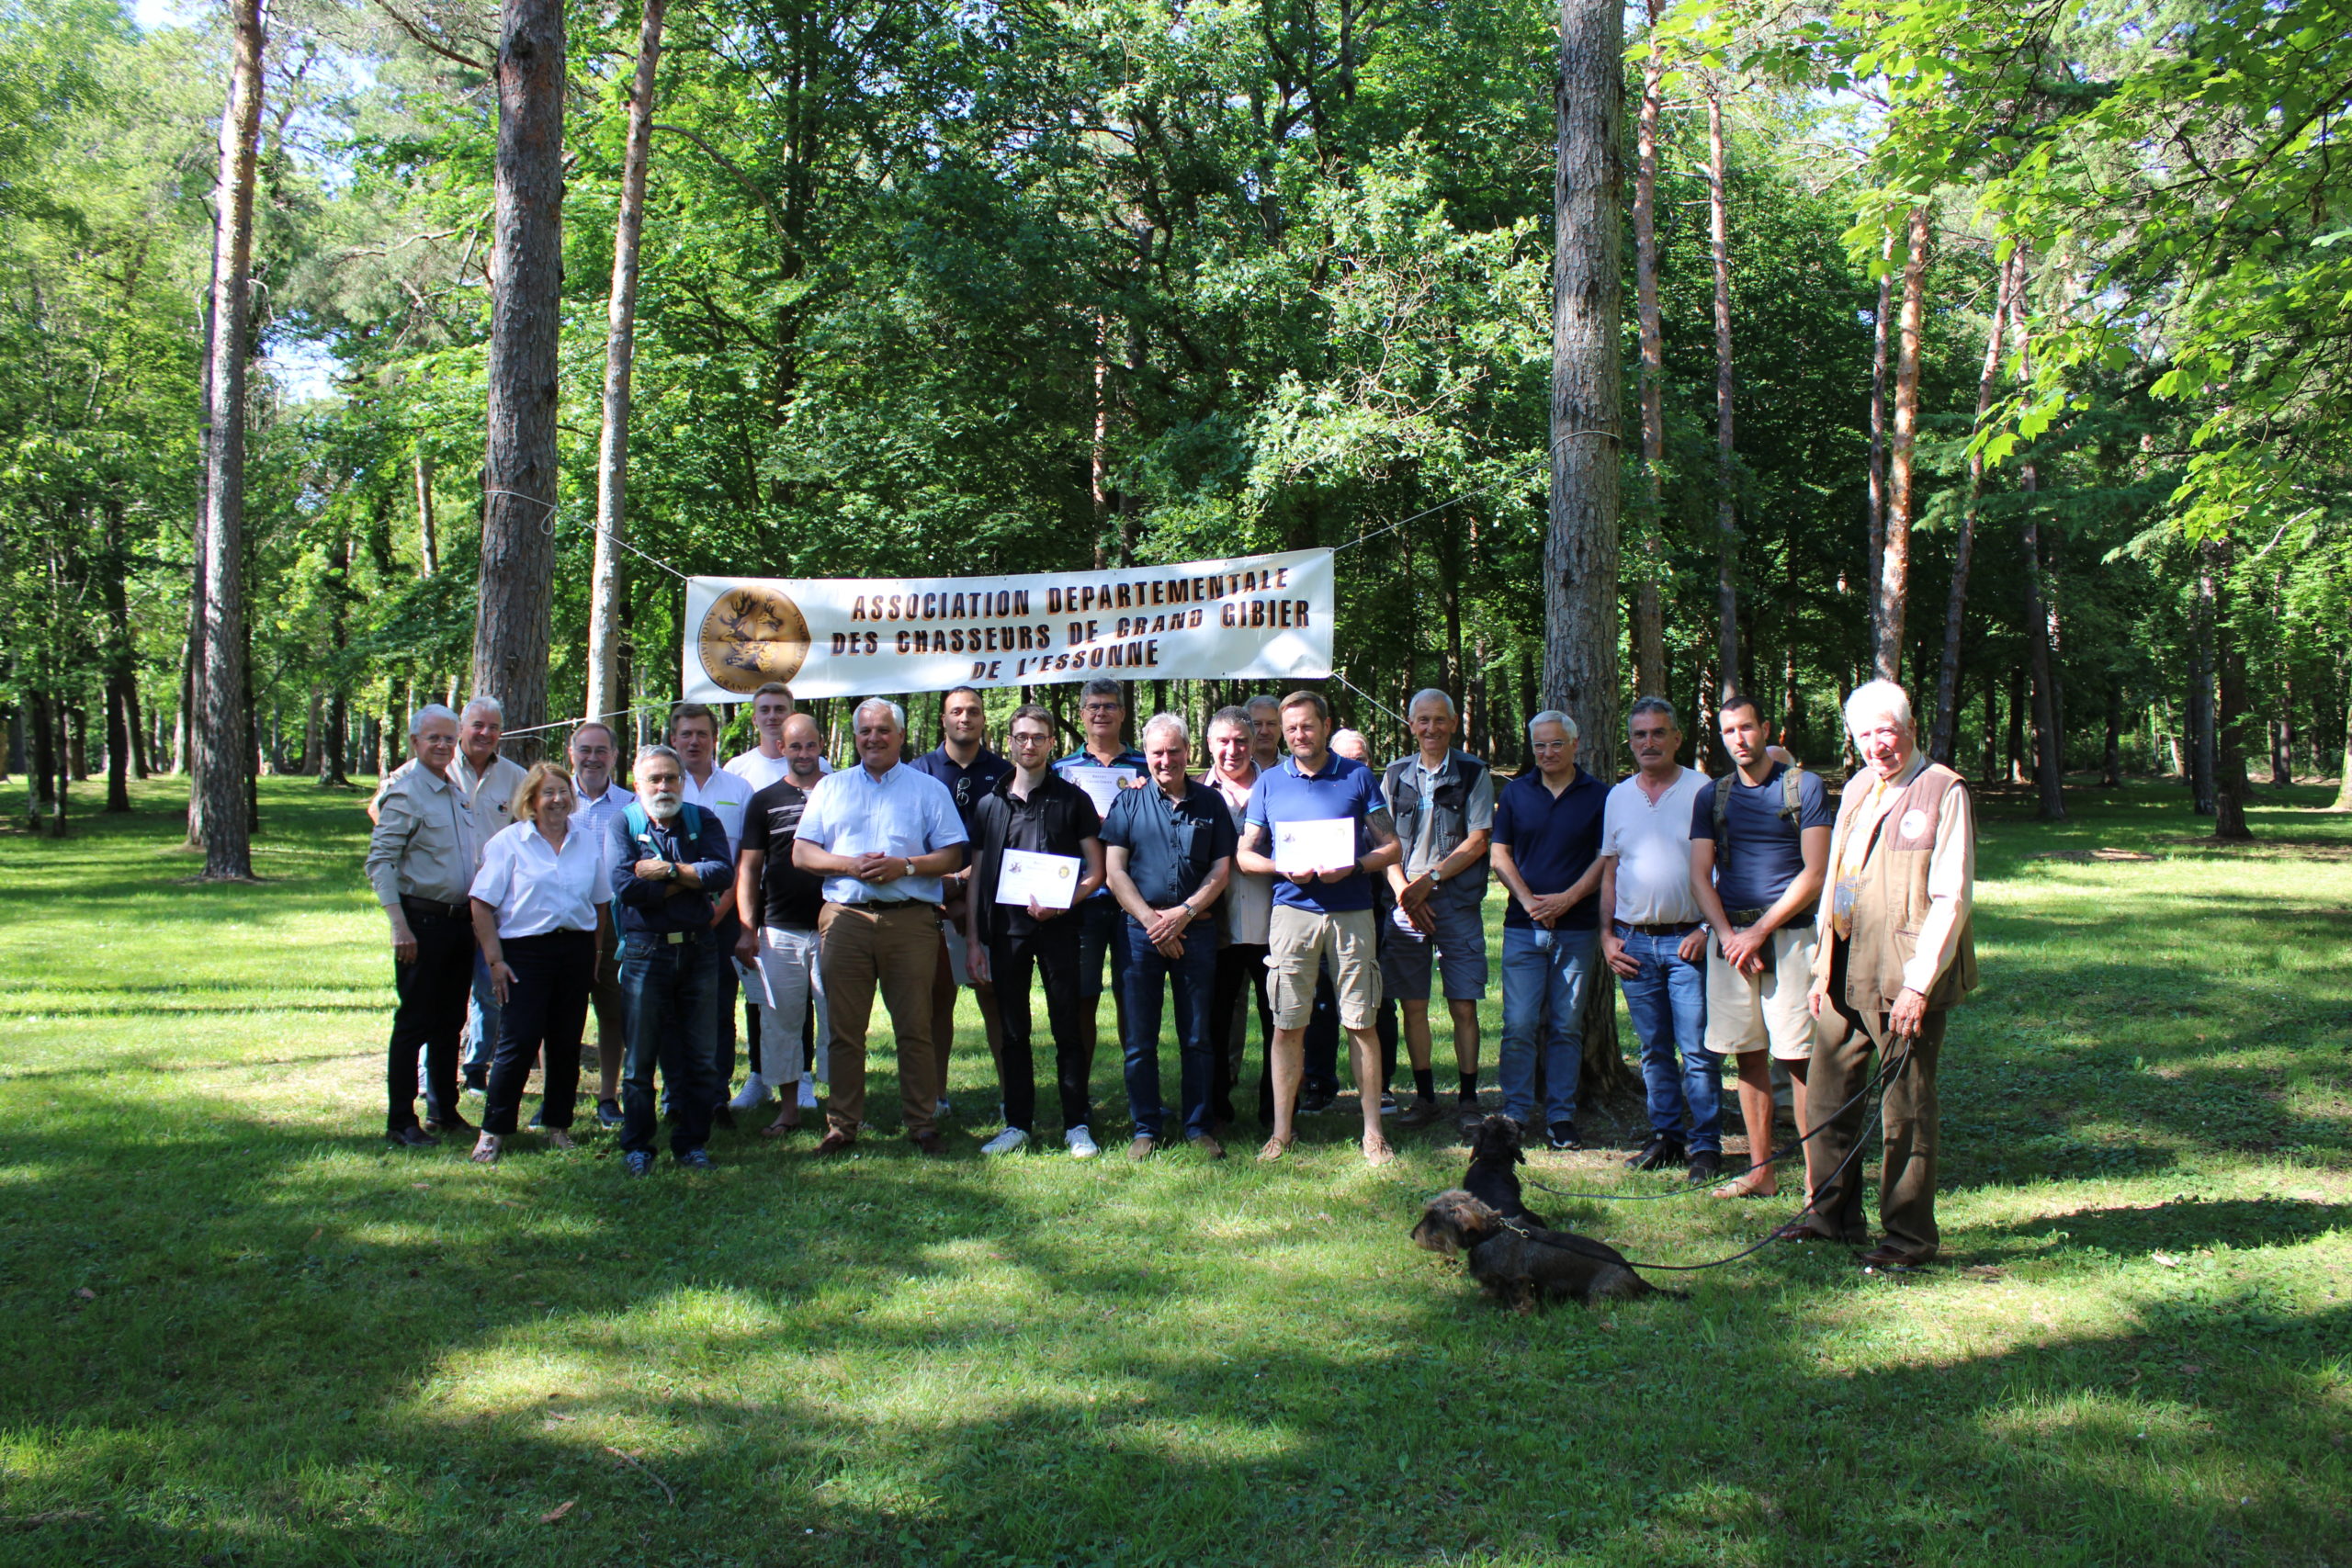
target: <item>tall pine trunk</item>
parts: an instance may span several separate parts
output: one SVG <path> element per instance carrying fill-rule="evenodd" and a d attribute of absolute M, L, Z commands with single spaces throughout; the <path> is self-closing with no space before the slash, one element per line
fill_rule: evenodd
<path fill-rule="evenodd" d="M 124 584 L 127 570 L 122 508 L 119 501 L 103 501 L 105 563 L 102 588 L 107 620 L 105 687 L 107 738 L 107 812 L 126 813 L 131 810 L 128 788 L 137 750 L 135 652 Z"/>
<path fill-rule="evenodd" d="M 1735 387 L 1728 248 L 1727 166 L 1720 87 L 1711 76 L 1706 89 L 1710 153 L 1709 171 L 1710 236 L 1713 296 L 1713 305 L 1716 372 L 1717 515 L 1717 630 L 1719 697 L 1729 697 L 1740 683 L 1737 586 L 1738 532 L 1735 488 L 1734 412 Z"/>
<path fill-rule="evenodd" d="M 1930 756 L 1950 765 L 1957 736 L 1961 654 L 1965 625 L 1966 597 L 1975 533 L 1984 488 L 1986 463 L 1980 448 L 1968 457 L 1969 490 L 1955 541 Z M 1980 438 L 1996 394 L 2006 322 L 2022 287 L 2022 249 L 2002 267 L 1980 373 L 1972 435 Z"/>
<path fill-rule="evenodd" d="M 349 722 L 345 655 L 348 646 L 349 573 L 352 540 L 347 533 L 337 533 L 331 549 L 326 585 L 328 605 L 329 673 L 319 726 L 318 751 L 311 760 L 321 789 L 342 789 L 349 787 L 345 763 Z"/>
<path fill-rule="evenodd" d="M 1881 639 L 1879 586 L 1883 571 L 1887 513 L 1886 487 L 1887 382 L 1890 309 L 1893 299 L 1893 274 L 1890 270 L 1895 236 L 1890 230 L 1883 244 L 1882 271 L 1873 321 L 1873 352 L 1867 474 L 1868 576 L 1865 592 L 1868 603 L 1871 646 L 1875 650 Z"/>
<path fill-rule="evenodd" d="M 1888 513 L 1877 592 L 1879 604 L 1874 667 L 1877 678 L 1901 681 L 1909 574 L 1910 536 L 1917 508 L 1913 472 L 1917 423 L 1925 281 L 1932 237 L 1929 209 L 1924 204 L 1911 210 L 1908 220 L 1908 249 L 1905 267 L 1889 458 Z"/>
<path fill-rule="evenodd" d="M 1620 226 L 1623 17 L 1613 0 L 1561 0 L 1560 75 L 1555 86 L 1555 238 L 1549 514 L 1545 548 L 1544 698 L 1577 720 L 1586 768 L 1602 779 L 1613 778 L 1618 734 L 1620 368 L 1618 348 L 1622 306 Z M 1584 1077 L 1597 1101 L 1633 1081 L 1616 1042 L 1614 986 L 1604 972 L 1587 994 Z"/>
<path fill-rule="evenodd" d="M 203 616 L 191 795 L 201 797 L 200 818 L 206 880 L 249 880 L 252 875 L 248 782 L 252 761 L 243 536 L 243 465 L 249 285 L 262 82 L 263 28 L 259 0 L 231 0 L 232 79 L 220 132 L 209 381 L 213 400 L 199 546 Z"/>
<path fill-rule="evenodd" d="M 546 718 L 558 471 L 557 434 L 565 36 L 562 0 L 504 0 L 495 77 L 500 116 L 495 157 L 492 321 L 487 368 L 487 439 L 477 621 L 471 670 L 474 693 L 501 699 L 509 732 L 527 731 Z M 537 761 L 541 749 L 538 736 L 525 733 L 508 746 L 524 761 Z"/>
<path fill-rule="evenodd" d="M 2040 819 L 2053 822 L 2066 819 L 2063 794 L 2063 743 L 2050 637 L 2050 620 L 2045 605 L 2036 496 L 2038 489 L 2038 467 L 2030 460 L 2020 466 L 2020 488 L 2024 494 L 2022 534 L 2026 590 L 2025 606 L 2031 685 L 2034 770 Z"/>
<path fill-rule="evenodd" d="M 413 456 L 413 480 L 420 531 L 420 554 L 421 576 L 429 577 L 436 575 L 439 552 L 434 495 L 434 463 L 429 455 L 420 449 Z"/>
<path fill-rule="evenodd" d="M 1662 579 L 1665 575 L 1662 499 L 1663 462 L 1663 350 L 1656 215 L 1656 194 L 1664 64 L 1662 45 L 1653 39 L 1645 60 L 1636 130 L 1636 162 L 1633 217 L 1635 234 L 1636 305 L 1639 327 L 1642 452 L 1646 497 L 1641 579 L 1636 589 L 1634 642 L 1637 694 L 1665 695 L 1668 679 L 1664 634 Z M 1661 18 L 1664 0 L 1646 0 L 1648 19 L 1653 34 Z"/>
<path fill-rule="evenodd" d="M 2191 610 L 2188 686 L 2186 704 L 2188 736 L 2188 775 L 2195 814 L 2212 817 L 2218 809 L 2216 791 L 2216 744 L 2214 713 L 2213 630 L 2216 588 L 2209 557 L 2200 549 Z"/>
<path fill-rule="evenodd" d="M 2244 646 L 2233 620 L 2233 548 L 2227 539 L 2207 539 L 2200 547 L 2214 584 L 2212 632 L 2218 679 L 2219 707 L 2215 727 L 2216 818 L 2214 838 L 2224 841 L 2252 841 L 2245 813 L 2248 788 L 2246 761 L 2249 716 Z"/>
<path fill-rule="evenodd" d="M 625 506 L 639 263 L 651 131 L 651 114 L 666 0 L 646 0 L 640 28 L 639 53 L 631 91 L 608 309 L 608 328 L 598 468 L 598 504 L 589 630 L 586 716 L 605 719 L 619 711 L 619 608 L 625 592 L 619 554 L 627 525 Z"/>

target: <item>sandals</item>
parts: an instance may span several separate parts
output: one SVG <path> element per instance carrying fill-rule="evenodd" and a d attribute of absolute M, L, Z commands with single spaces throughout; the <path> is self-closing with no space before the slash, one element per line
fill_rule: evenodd
<path fill-rule="evenodd" d="M 477 1143 L 469 1156 L 472 1162 L 488 1166 L 494 1166 L 499 1162 L 502 1149 L 501 1135 L 484 1132 L 480 1134 Z"/>
<path fill-rule="evenodd" d="M 1778 1195 L 1777 1182 L 1772 1189 L 1765 1190 L 1755 1185 L 1756 1173 L 1750 1173 L 1710 1190 L 1710 1196 L 1721 1199 L 1735 1199 L 1757 1197 L 1773 1198 Z"/>
<path fill-rule="evenodd" d="M 782 1138 L 799 1130 L 801 1125 L 796 1106 L 789 1119 L 782 1115 L 766 1126 L 760 1129 L 759 1135 L 765 1138 Z"/>
<path fill-rule="evenodd" d="M 1281 1159 L 1289 1150 L 1295 1141 L 1295 1134 L 1291 1137 L 1269 1137 L 1259 1152 L 1257 1157 L 1261 1162 L 1272 1162 Z"/>
<path fill-rule="evenodd" d="M 1385 1138 L 1366 1138 L 1363 1145 L 1363 1153 L 1367 1165 L 1375 1168 L 1395 1164 L 1396 1157 L 1394 1150 Z"/>

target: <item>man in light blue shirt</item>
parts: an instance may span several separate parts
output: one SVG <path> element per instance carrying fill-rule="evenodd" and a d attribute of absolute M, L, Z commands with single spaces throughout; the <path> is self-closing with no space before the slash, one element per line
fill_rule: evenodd
<path fill-rule="evenodd" d="M 906 720 L 899 705 L 876 697 L 859 705 L 853 717 L 860 766 L 826 775 L 811 791 L 794 840 L 793 863 L 823 880 L 818 960 L 826 993 L 830 1042 L 828 1129 L 816 1152 L 831 1156 L 853 1145 L 865 1113 L 865 1037 L 876 991 L 879 987 L 895 1032 L 904 1125 L 910 1139 L 928 1156 L 947 1152 L 936 1127 L 940 1065 L 932 1030 L 932 987 L 936 967 L 944 875 L 961 868 L 968 836 L 947 787 L 902 761 Z"/>

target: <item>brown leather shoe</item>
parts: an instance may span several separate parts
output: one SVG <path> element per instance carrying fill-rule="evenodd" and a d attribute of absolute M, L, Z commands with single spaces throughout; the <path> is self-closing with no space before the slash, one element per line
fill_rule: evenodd
<path fill-rule="evenodd" d="M 1925 1266 L 1933 1260 L 1933 1254 L 1920 1254 L 1909 1252 L 1889 1244 L 1882 1244 L 1860 1255 L 1856 1261 L 1860 1267 L 1895 1272 L 1910 1271 Z"/>
<path fill-rule="evenodd" d="M 944 1139 L 935 1130 L 915 1136 L 912 1141 L 918 1152 L 926 1156 L 946 1156 L 950 1150 Z"/>
<path fill-rule="evenodd" d="M 1126 1157 L 1132 1161 L 1142 1161 L 1148 1159 L 1158 1147 L 1157 1140 L 1149 1134 L 1138 1134 L 1131 1142 L 1126 1152 Z"/>
<path fill-rule="evenodd" d="M 1199 1134 L 1187 1139 L 1188 1145 L 1205 1159 L 1216 1160 L 1226 1158 L 1226 1152 L 1222 1145 L 1213 1136 L 1206 1134 Z"/>
<path fill-rule="evenodd" d="M 855 1141 L 853 1136 L 836 1130 L 829 1130 L 814 1149 L 814 1154 L 820 1156 L 839 1155 L 853 1147 Z"/>
<path fill-rule="evenodd" d="M 1814 1229 L 1806 1220 L 1800 1218 L 1781 1224 L 1772 1231 L 1769 1239 L 1775 1242 L 1818 1242 L 1835 1240 L 1833 1236 Z"/>

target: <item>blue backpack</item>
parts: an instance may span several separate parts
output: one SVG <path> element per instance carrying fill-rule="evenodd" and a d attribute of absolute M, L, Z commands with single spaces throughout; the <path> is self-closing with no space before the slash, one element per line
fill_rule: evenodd
<path fill-rule="evenodd" d="M 648 852 L 648 858 L 663 858 L 651 840 L 651 820 L 640 802 L 632 801 L 624 810 L 624 818 L 630 834 Z M 698 843 L 701 830 L 701 811 L 694 803 L 683 803 L 675 832 L 688 847 Z"/>

